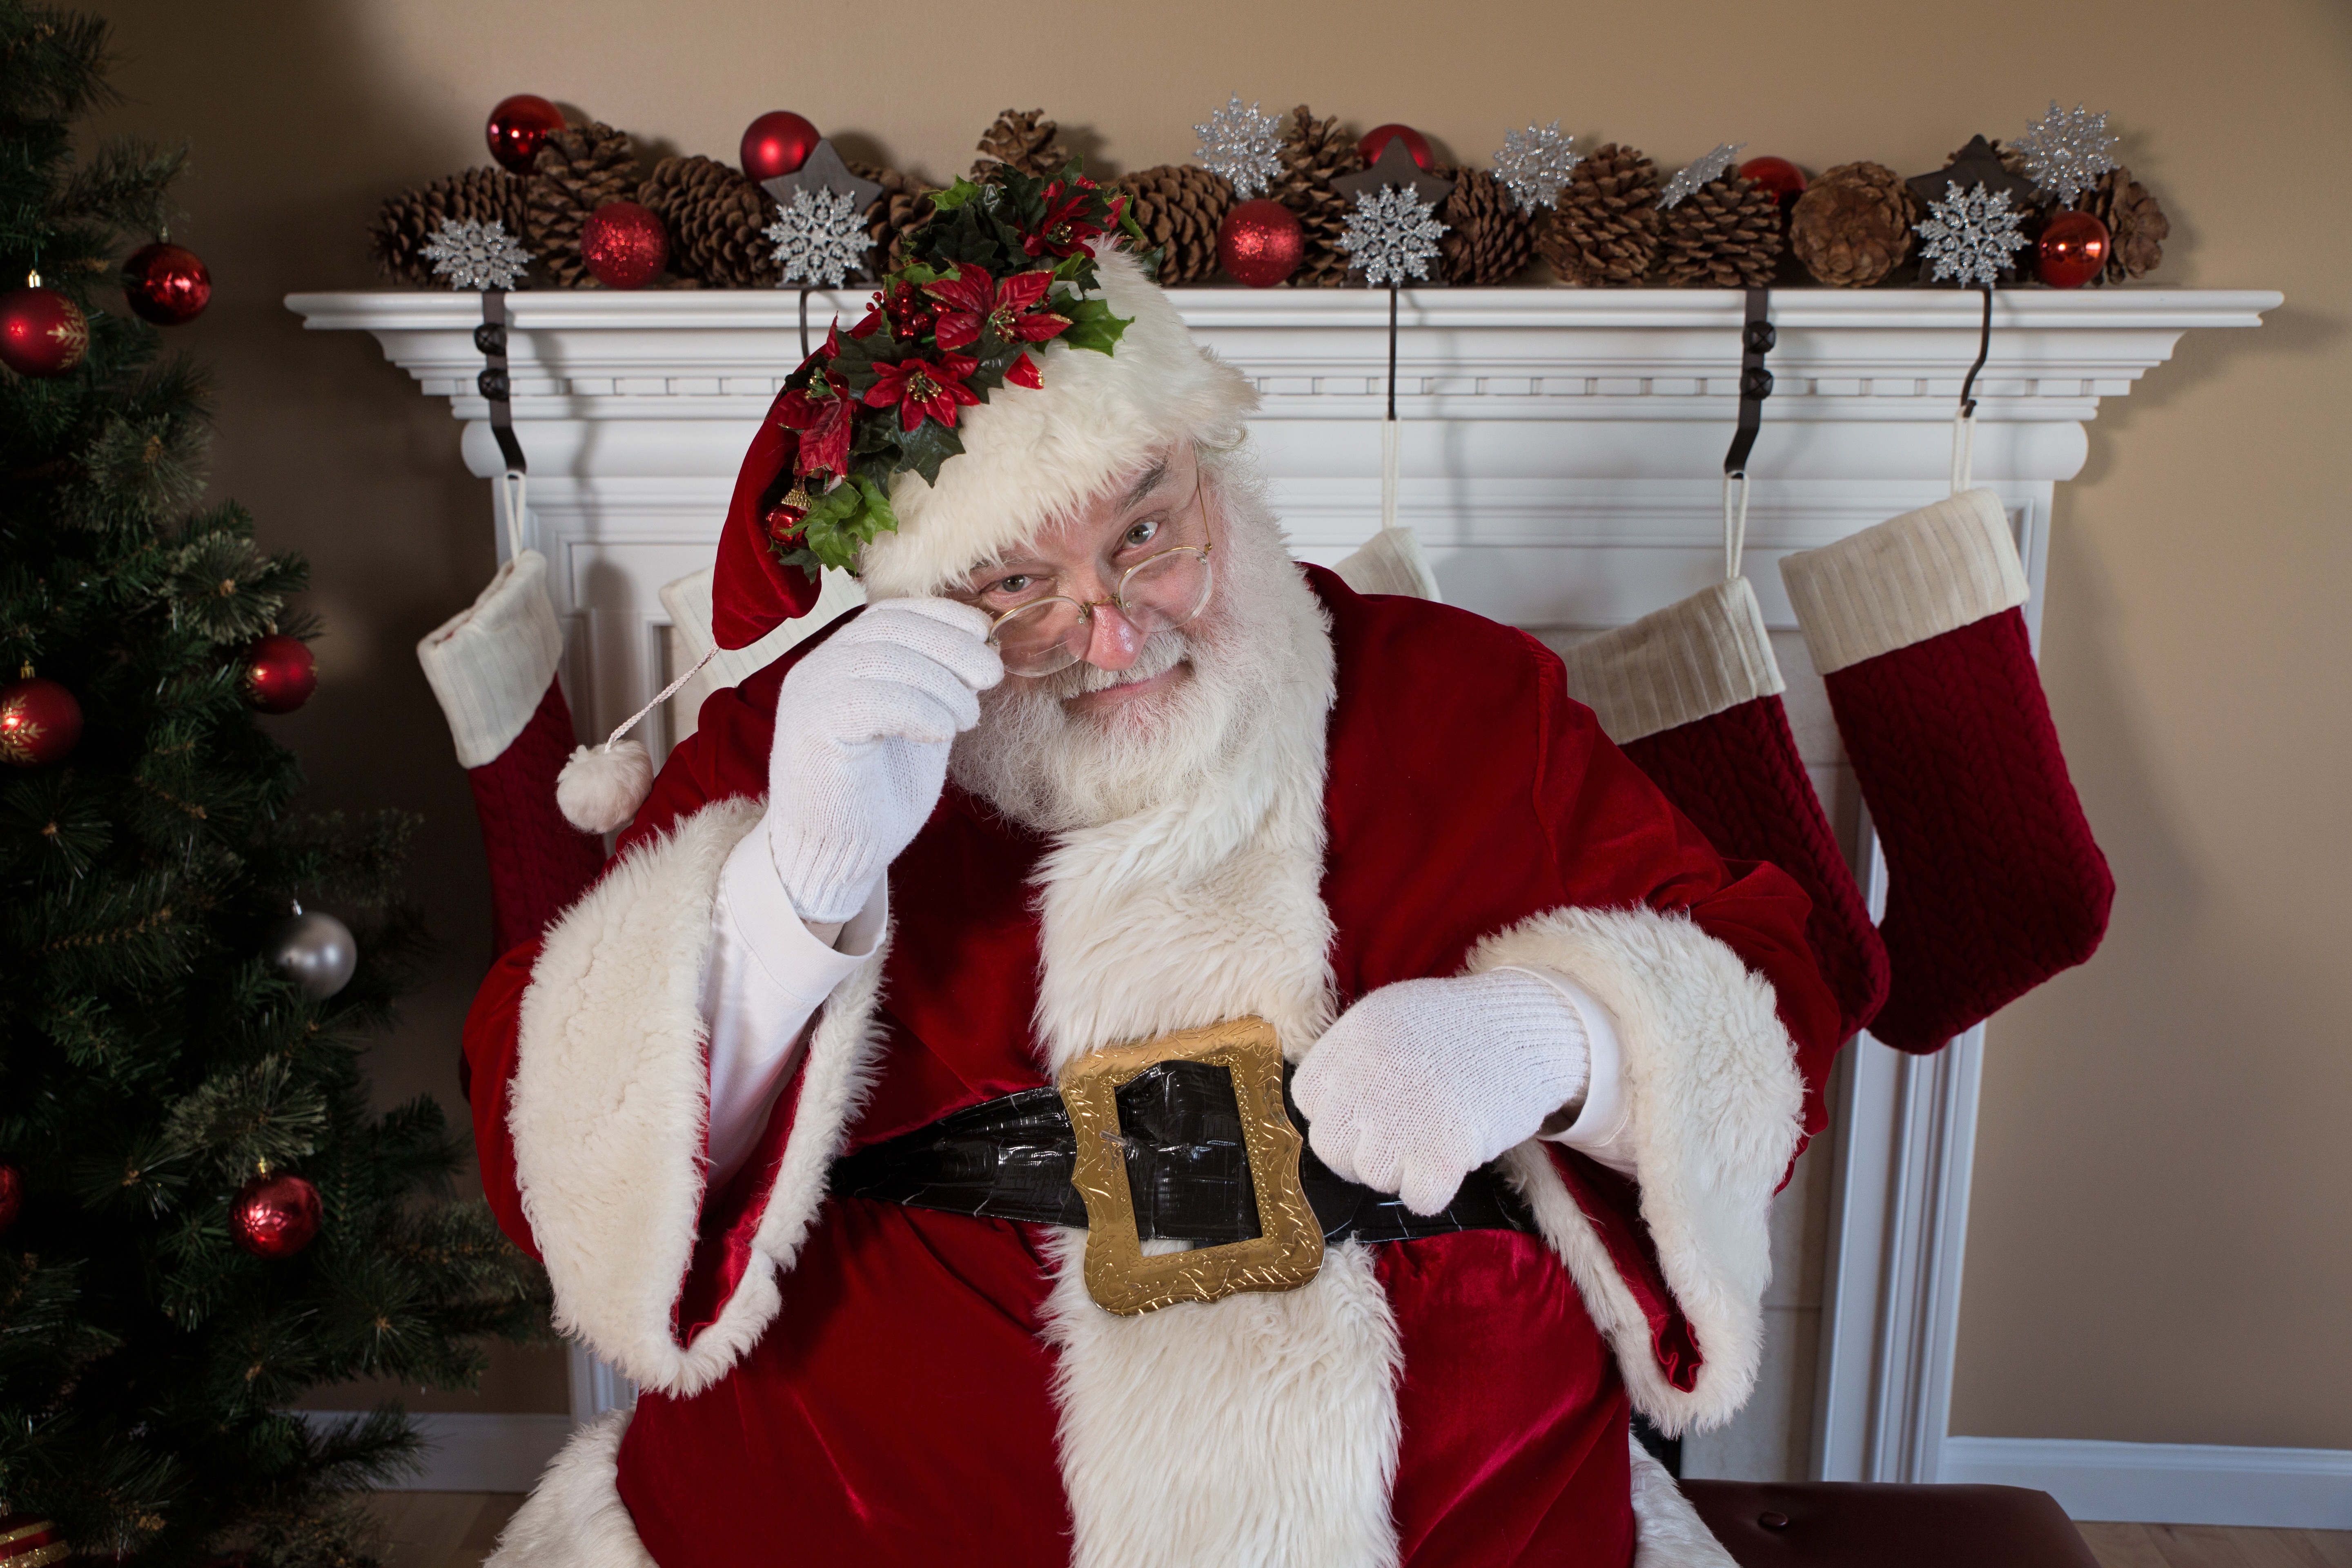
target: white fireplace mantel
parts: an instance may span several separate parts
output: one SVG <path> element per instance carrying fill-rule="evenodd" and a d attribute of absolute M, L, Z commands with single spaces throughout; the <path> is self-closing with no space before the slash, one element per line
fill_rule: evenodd
<path fill-rule="evenodd" d="M 1736 415 L 1742 299 L 1729 290 L 1419 289 L 1402 295 L 1396 392 L 1402 427 L 1401 518 L 1417 529 L 1449 601 L 1555 637 L 1625 623 L 1721 575 L 1721 464 Z M 757 421 L 802 353 L 796 291 L 530 292 L 509 295 L 514 424 L 530 462 L 528 540 L 551 558 L 551 587 L 568 627 L 566 684 L 587 729 L 602 733 L 647 699 L 667 675 L 660 586 L 707 565 L 739 464 Z M 1823 1269 L 1819 1389 L 1811 1391 L 1812 1473 L 1832 1479 L 1935 1480 L 1941 1473 L 1982 1030 L 1932 1058 L 1907 1058 L 1866 1040 L 1842 1058 L 1830 1250 Z M 1777 558 L 1825 543 L 1948 492 L 1955 400 L 1978 345 L 1979 297 L 1950 290 L 1776 292 L 1775 387 L 1755 450 L 1747 569 L 1776 633 L 1793 629 Z M 1196 289 L 1172 295 L 1201 340 L 1255 379 L 1264 400 L 1252 441 L 1300 556 L 1337 561 L 1378 528 L 1388 299 L 1378 291 Z M 2074 292 L 2009 290 L 1996 296 L 1990 360 L 1979 380 L 1974 478 L 2001 494 L 2013 518 L 2039 613 L 2053 489 L 2081 470 L 2100 400 L 2127 395 L 2190 328 L 2252 327 L 2283 300 L 2276 292 L 2125 289 Z M 449 398 L 471 471 L 488 478 L 502 468 L 476 386 L 475 295 L 357 291 L 289 296 L 310 329 L 369 331 L 426 395 Z M 811 335 L 863 313 L 865 289 L 813 295 Z M 1797 638 L 1779 636 L 1783 664 L 1804 658 Z M 1875 865 L 1865 828 L 1856 854 Z"/>

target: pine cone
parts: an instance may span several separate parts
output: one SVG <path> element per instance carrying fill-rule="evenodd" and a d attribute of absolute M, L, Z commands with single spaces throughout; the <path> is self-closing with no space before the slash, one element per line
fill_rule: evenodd
<path fill-rule="evenodd" d="M 1654 205 L 1661 190 L 1654 164 L 1636 149 L 1608 142 L 1577 164 L 1551 215 L 1538 226 L 1537 246 L 1564 282 L 1583 286 L 1630 286 L 1642 282 L 1658 254 L 1661 217 Z"/>
<path fill-rule="evenodd" d="M 925 182 L 885 166 L 849 162 L 845 164 L 856 176 L 880 184 L 884 190 L 866 212 L 866 227 L 873 248 L 866 269 L 877 277 L 903 264 L 908 240 L 934 214 L 930 187 Z"/>
<path fill-rule="evenodd" d="M 1331 185 L 1333 178 L 1360 171 L 1366 166 L 1354 140 L 1340 130 L 1337 117 L 1318 121 L 1305 104 L 1297 106 L 1279 148 L 1284 171 L 1268 193 L 1300 219 L 1305 237 L 1303 260 L 1289 280 L 1293 286 L 1336 287 L 1348 285 L 1352 257 L 1338 248 L 1353 203 Z"/>
<path fill-rule="evenodd" d="M 1909 255 L 1918 210 L 1916 200 L 1900 176 L 1885 165 L 1864 162 L 1832 167 L 1813 182 L 1796 202 L 1790 215 L 1790 245 L 1814 280 L 1836 287 L 1865 287 L 1881 281 Z"/>
<path fill-rule="evenodd" d="M 2093 213 L 2107 226 L 2111 238 L 2109 258 L 2101 281 L 2107 284 L 2139 279 L 2161 264 L 2163 240 L 2168 237 L 2168 220 L 2156 198 L 2142 185 L 2133 180 L 2129 169 L 2120 167 L 2104 173 L 2094 188 L 2076 199 L 2075 207 Z"/>
<path fill-rule="evenodd" d="M 1525 271 L 1534 258 L 1534 227 L 1507 188 L 1487 169 L 1465 167 L 1449 172 L 1455 186 L 1437 215 L 1449 231 L 1440 239 L 1442 280 L 1455 285 L 1488 285 L 1507 282 Z"/>
<path fill-rule="evenodd" d="M 506 233 L 520 239 L 525 235 L 525 182 L 502 168 L 484 165 L 387 198 L 369 228 L 370 250 L 382 275 L 406 283 L 428 285 L 437 281 L 420 250 L 445 221 L 500 221 Z"/>
<path fill-rule="evenodd" d="M 548 268 L 559 287 L 577 287 L 589 279 L 581 252 L 582 231 L 589 216 L 604 202 L 626 198 L 638 183 L 636 153 L 628 135 L 598 121 L 550 135 L 536 157 L 533 174 L 526 181 L 527 249 Z"/>
<path fill-rule="evenodd" d="M 1230 181 L 1213 172 L 1190 164 L 1163 164 L 1122 176 L 1117 184 L 1132 196 L 1131 212 L 1139 226 L 1161 251 L 1157 281 L 1163 287 L 1178 287 L 1207 281 L 1217 272 L 1218 226 L 1237 198 Z"/>
<path fill-rule="evenodd" d="M 1778 196 L 1755 180 L 1735 175 L 1706 183 L 1662 214 L 1660 268 L 1664 281 L 1675 286 L 1751 288 L 1769 285 L 1784 244 Z"/>
<path fill-rule="evenodd" d="M 771 288 L 779 284 L 782 270 L 773 255 L 773 244 L 761 231 L 777 219 L 774 200 L 733 166 L 698 155 L 663 158 L 637 191 L 635 199 L 662 216 L 671 241 L 670 269 L 679 277 L 719 288 Z"/>
<path fill-rule="evenodd" d="M 1070 158 L 1059 142 L 1057 122 L 1044 118 L 1042 110 L 1021 111 L 1009 109 L 1003 110 L 979 142 L 971 177 L 981 180 L 994 164 L 1003 163 L 1025 174 L 1042 178 L 1060 174 Z"/>

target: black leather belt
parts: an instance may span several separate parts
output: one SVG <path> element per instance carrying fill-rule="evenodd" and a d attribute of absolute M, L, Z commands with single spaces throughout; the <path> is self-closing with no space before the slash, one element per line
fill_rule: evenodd
<path fill-rule="evenodd" d="M 1088 1212 L 1072 1182 L 1076 1142 L 1060 1090 L 1047 1086 L 993 1099 L 844 1158 L 833 1166 L 832 1193 L 962 1215 L 1085 1227 Z M 1231 1073 L 1196 1061 L 1169 1061 L 1146 1069 L 1117 1089 L 1121 1149 L 1141 1240 L 1170 1239 L 1214 1246 L 1250 1240 L 1259 1236 L 1258 1209 Z M 1434 1216 L 1416 1215 L 1397 1198 L 1338 1176 L 1307 1146 L 1301 1152 L 1300 1184 L 1327 1241 L 1391 1242 L 1477 1229 L 1533 1230 L 1532 1217 L 1492 1165 L 1470 1173 L 1448 1208 Z M 1307 1126 L 1289 1099 L 1286 1072 L 1284 1100 L 1294 1124 Z"/>

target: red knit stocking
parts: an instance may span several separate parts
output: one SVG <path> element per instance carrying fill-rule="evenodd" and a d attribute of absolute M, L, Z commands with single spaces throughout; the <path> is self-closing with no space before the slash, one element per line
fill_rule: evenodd
<path fill-rule="evenodd" d="M 2103 936 L 2115 886 L 2070 781 L 2032 655 L 2021 605 L 2027 589 L 2004 513 L 1991 492 L 1973 489 L 1820 551 L 1785 558 L 1782 569 L 1887 860 L 1889 881 L 1882 932 L 1892 966 L 1892 986 L 1872 1033 L 1904 1050 L 1931 1051 L 2058 972 L 2088 959 Z"/>
<path fill-rule="evenodd" d="M 603 839 L 575 829 L 562 815 L 556 804 L 556 778 L 577 742 L 560 683 L 551 680 L 540 703 L 516 741 L 492 762 L 468 770 L 491 877 L 494 947 L 499 954 L 535 938 L 595 880 L 604 859 Z"/>

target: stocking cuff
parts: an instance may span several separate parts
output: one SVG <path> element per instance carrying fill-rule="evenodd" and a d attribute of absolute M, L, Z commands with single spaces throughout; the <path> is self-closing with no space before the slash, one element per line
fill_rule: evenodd
<path fill-rule="evenodd" d="M 1785 690 L 1753 588 L 1744 576 L 1726 581 L 1623 626 L 1569 647 L 1561 653 L 1570 694 L 1592 709 L 1605 733 L 1619 745 L 1706 718 L 1737 705 Z"/>
<path fill-rule="evenodd" d="M 545 586 L 546 559 L 536 551 L 525 550 L 502 565 L 471 606 L 431 632 L 416 647 L 420 662 L 449 723 L 459 763 L 469 770 L 495 761 L 516 741 L 537 710 L 557 669 L 562 637 Z"/>
<path fill-rule="evenodd" d="M 1384 529 L 1334 567 L 1337 575 L 1358 594 L 1400 595 L 1443 602 L 1433 570 L 1412 530 L 1406 526 Z"/>
<path fill-rule="evenodd" d="M 1788 555 L 1780 563 L 1781 573 L 1816 669 L 1823 675 L 1936 637 L 2025 603 L 2029 589 L 2003 506 L 1992 490 L 1976 488 L 1891 520 L 1822 549 Z"/>

